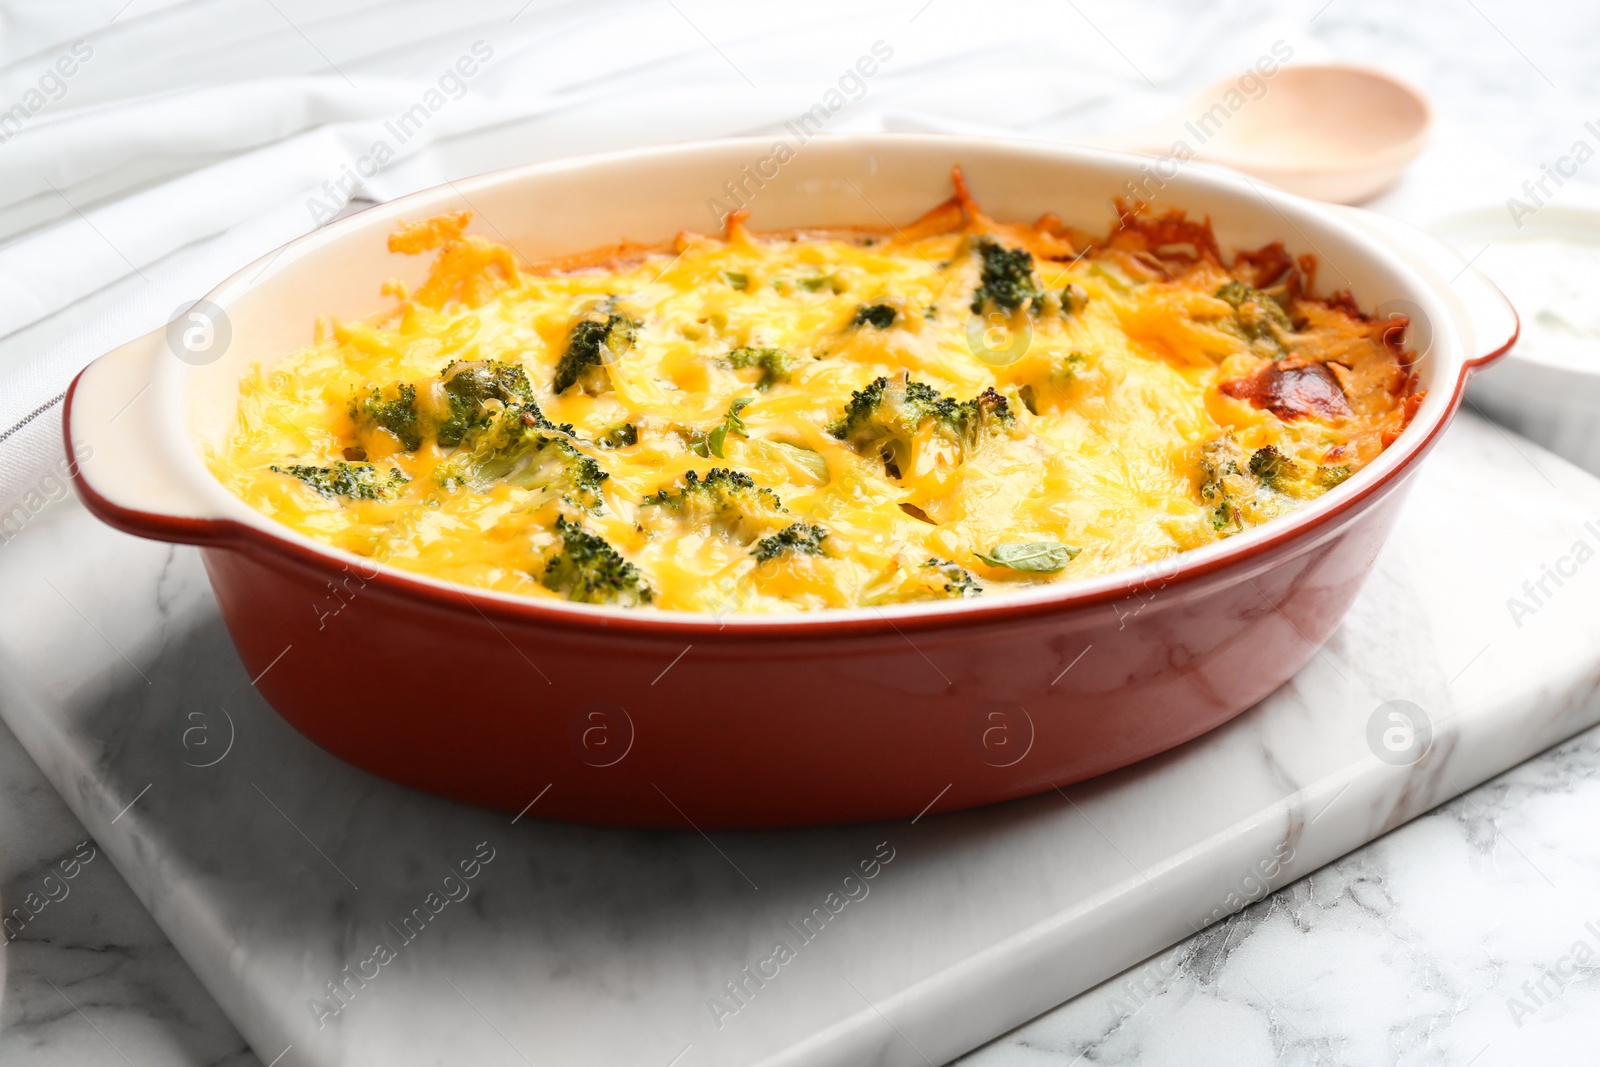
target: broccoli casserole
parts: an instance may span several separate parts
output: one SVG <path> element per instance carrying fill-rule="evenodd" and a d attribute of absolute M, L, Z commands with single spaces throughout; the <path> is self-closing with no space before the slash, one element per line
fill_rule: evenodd
<path fill-rule="evenodd" d="M 1224 256 L 1206 223 L 1119 202 L 1109 233 L 1087 234 L 1049 215 L 1026 225 L 986 217 L 956 176 L 956 196 L 903 227 L 758 233 L 736 211 L 720 235 L 681 233 L 670 247 L 619 246 L 564 260 L 524 264 L 504 245 L 466 231 L 466 212 L 405 224 L 390 237 L 391 252 L 436 257 L 423 285 L 386 284 L 393 308 L 366 321 L 318 322 L 312 344 L 243 379 L 234 434 L 207 458 L 217 478 L 252 507 L 312 538 L 379 562 L 466 586 L 592 603 L 711 612 L 780 612 L 988 596 L 1155 562 L 1265 523 L 1331 489 L 1373 460 L 1402 430 L 1421 400 L 1404 346 L 1404 320 L 1372 320 L 1344 293 L 1315 296 L 1315 261 L 1291 258 L 1280 243 Z"/>

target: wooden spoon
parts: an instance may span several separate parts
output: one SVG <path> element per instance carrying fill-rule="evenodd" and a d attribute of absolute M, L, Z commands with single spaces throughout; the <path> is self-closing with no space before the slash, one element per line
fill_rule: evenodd
<path fill-rule="evenodd" d="M 1341 203 L 1355 203 L 1370 198 L 1393 184 L 1426 144 L 1431 120 L 1429 105 L 1419 92 L 1381 72 L 1352 65 L 1286 65 L 1269 78 L 1256 78 L 1254 97 L 1241 90 L 1239 78 L 1221 81 L 1193 97 L 1182 113 L 1123 142 L 1127 149 L 1162 156 L 1173 155 L 1176 140 L 1184 142 L 1199 160 L 1228 166 L 1303 196 Z"/>

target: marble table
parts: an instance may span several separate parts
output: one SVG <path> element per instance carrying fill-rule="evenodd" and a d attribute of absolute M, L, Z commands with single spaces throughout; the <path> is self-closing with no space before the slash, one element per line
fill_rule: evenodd
<path fill-rule="evenodd" d="M 1240 1027 L 1256 1028 L 1259 1052 L 1282 1062 L 1382 1062 L 1383 1041 L 1410 1042 L 1443 1062 L 1523 1063 L 1525 1033 L 1549 1042 L 1583 990 L 1575 977 L 1558 986 L 1540 968 L 1582 976 L 1585 868 L 1561 841 L 1509 837 L 1467 788 L 1600 719 L 1599 569 L 1580 569 L 1529 614 L 1509 614 L 1505 601 L 1580 540 L 1600 543 L 1600 482 L 1468 416 L 1418 476 L 1408 508 L 1348 622 L 1295 681 L 1233 723 L 1168 755 L 1106 778 L 1016 803 L 908 823 L 761 834 L 640 833 L 576 828 L 453 805 L 375 780 L 314 749 L 259 701 L 221 632 L 193 551 L 125 539 L 66 504 L 29 526 L 0 557 L 0 580 L 39 610 L 0 620 L 0 711 L 94 838 L 8 881 L 6 901 L 35 899 L 40 923 L 72 915 L 77 889 L 114 863 L 263 1060 L 294 1064 L 449 1062 L 907 1064 L 944 1061 L 1078 993 L 1073 1003 L 975 1055 L 976 1062 L 1159 1057 L 1170 1011 L 1197 998 L 1227 1025 L 1226 1062 L 1241 1063 Z M 1271 949 L 1277 924 L 1294 948 L 1382 934 L 1383 980 L 1412 973 L 1377 1046 L 1355 1047 L 1369 1029 L 1322 1025 L 1329 997 L 1348 996 L 1349 951 L 1287 963 Z M 1437 900 L 1397 921 L 1378 857 L 1450 820 L 1425 819 L 1325 873 L 1310 872 L 1444 801 L 1453 806 L 1472 852 L 1402 869 L 1422 889 L 1449 874 Z M 1542 903 L 1492 942 L 1450 943 L 1452 924 L 1504 879 Z M 94 980 L 53 990 L 86 1023 L 101 1010 Z M 1431 746 L 1387 742 L 1395 707 L 1431 730 Z M 815 907 L 834 889 L 858 898 L 812 929 Z M 768 972 L 761 962 L 778 938 L 794 943 L 798 958 Z M 196 1019 L 197 1041 L 230 1056 L 229 1035 Z M 1499 508 L 1477 505 L 1485 481 L 1499 486 Z M 865 860 L 875 879 L 842 879 Z M 1174 1053 L 1196 1063 L 1192 1033 Z M 42 938 L 30 922 L 12 947 Z M 752 985 L 742 963 L 768 975 Z"/>
<path fill-rule="evenodd" d="M 77 857 L 92 838 L 8 730 L 0 725 L 0 886 L 0 900 L 9 908 L 32 893 L 57 896 L 12 940 L 0 942 L 0 1063 L 25 1067 L 90 1067 L 94 1065 L 181 1065 L 185 1067 L 258 1067 L 260 1063 L 111 863 L 98 850 L 70 881 L 61 878 L 61 864 Z"/>

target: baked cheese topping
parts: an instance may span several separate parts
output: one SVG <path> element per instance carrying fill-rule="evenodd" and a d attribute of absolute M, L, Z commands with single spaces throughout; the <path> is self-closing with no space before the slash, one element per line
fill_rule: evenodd
<path fill-rule="evenodd" d="M 982 214 L 956 175 L 959 195 L 903 229 L 755 234 L 736 213 L 722 236 L 681 233 L 671 248 L 620 247 L 565 261 L 523 265 L 502 245 L 465 232 L 467 213 L 405 225 L 390 239 L 392 252 L 437 254 L 429 279 L 413 293 L 391 281 L 392 310 L 367 321 L 318 323 L 315 342 L 242 380 L 236 432 L 207 458 L 218 479 L 254 508 L 308 536 L 376 561 L 460 584 L 535 597 L 716 613 L 794 611 L 986 596 L 1148 564 L 1261 524 L 1330 489 L 1372 460 L 1401 431 L 1420 400 L 1403 346 L 1404 320 L 1370 321 L 1345 295 L 1313 299 L 1314 262 L 1292 262 L 1279 244 L 1224 260 L 1205 225 L 1124 206 L 1109 236 L 1090 236 L 1047 216 L 1032 225 L 1004 225 Z"/>

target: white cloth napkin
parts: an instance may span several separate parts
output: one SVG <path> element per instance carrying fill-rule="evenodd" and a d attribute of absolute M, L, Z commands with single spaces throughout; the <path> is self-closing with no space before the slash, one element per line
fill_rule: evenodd
<path fill-rule="evenodd" d="M 0 541 L 20 499 L 36 500 L 61 456 L 60 397 L 73 376 L 95 356 L 159 325 L 233 271 L 329 219 L 351 196 L 380 201 L 456 177 L 510 165 L 600 150 L 723 135 L 775 131 L 837 89 L 849 100 L 827 130 L 944 129 L 1072 140 L 1150 120 L 1217 78 L 1246 68 L 1280 39 L 1292 40 L 1298 58 L 1314 58 L 1303 17 L 1261 0 L 1197 6 L 1178 0 L 1111 2 L 912 0 L 891 4 L 812 0 L 802 6 L 701 0 L 463 3 L 452 0 L 187 0 L 0 0 Z M 347 178 L 382 139 L 394 156 L 358 186 Z M 869 79 L 849 73 L 875 45 L 893 52 Z"/>

